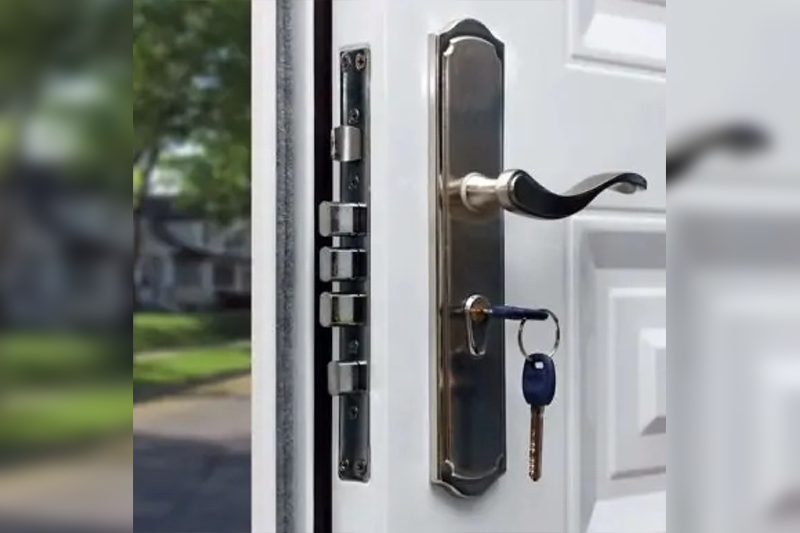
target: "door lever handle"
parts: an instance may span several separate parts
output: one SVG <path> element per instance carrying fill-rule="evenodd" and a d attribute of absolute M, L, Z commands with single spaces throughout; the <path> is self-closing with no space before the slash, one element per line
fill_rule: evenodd
<path fill-rule="evenodd" d="M 610 189 L 623 194 L 632 194 L 647 189 L 648 183 L 644 177 L 636 173 L 626 172 L 600 174 L 587 178 L 563 194 L 557 194 L 547 189 L 529 174 L 521 170 L 506 170 L 496 180 L 477 173 L 472 173 L 451 184 L 451 194 L 457 194 L 466 209 L 477 214 L 485 214 L 494 213 L 500 208 L 510 212 L 535 218 L 551 220 L 567 218 L 583 210 L 598 196 L 603 192 Z"/>
<path fill-rule="evenodd" d="M 667 183 L 688 173 L 697 162 L 708 154 L 717 151 L 722 151 L 737 154 L 752 155 L 769 147 L 771 139 L 765 130 L 758 126 L 747 123 L 734 123 L 723 126 L 701 129 L 672 144 L 667 150 L 666 165 Z"/>

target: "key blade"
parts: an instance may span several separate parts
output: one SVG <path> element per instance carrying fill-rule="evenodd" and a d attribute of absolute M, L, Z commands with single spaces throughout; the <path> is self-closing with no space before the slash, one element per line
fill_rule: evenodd
<path fill-rule="evenodd" d="M 533 482 L 537 482 L 542 478 L 542 452 L 544 421 L 544 407 L 531 407 L 531 428 L 529 454 L 529 464 L 528 473 Z"/>

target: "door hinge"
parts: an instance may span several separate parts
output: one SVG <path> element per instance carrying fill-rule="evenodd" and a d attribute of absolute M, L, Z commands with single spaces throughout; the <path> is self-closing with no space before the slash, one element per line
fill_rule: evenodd
<path fill-rule="evenodd" d="M 322 249 L 319 254 L 321 281 L 332 284 L 330 290 L 320 295 L 320 323 L 326 327 L 338 328 L 333 352 L 339 356 L 328 364 L 328 390 L 331 395 L 339 398 L 338 474 L 341 480 L 367 482 L 370 475 L 369 375 L 370 363 L 369 320 L 369 154 L 369 50 L 365 47 L 349 47 L 340 51 L 339 57 L 341 125 L 334 127 L 331 133 L 331 159 L 339 168 L 336 200 L 322 203 L 319 207 L 319 230 L 321 235 L 333 238 L 333 245 Z"/>

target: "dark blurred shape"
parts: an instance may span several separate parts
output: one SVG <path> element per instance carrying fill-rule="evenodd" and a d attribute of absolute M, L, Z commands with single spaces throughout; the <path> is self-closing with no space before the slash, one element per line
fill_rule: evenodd
<path fill-rule="evenodd" d="M 723 151 L 739 155 L 750 155 L 760 152 L 769 147 L 769 138 L 766 132 L 760 127 L 745 122 L 733 123 L 719 127 L 706 128 L 692 133 L 668 148 L 666 165 L 668 185 L 672 180 L 683 176 L 705 156 L 716 151 Z"/>
<path fill-rule="evenodd" d="M 249 300 L 250 286 L 250 232 L 248 220 L 242 218 L 227 224 L 218 223 L 198 208 L 182 204 L 177 196 L 150 196 L 144 199 L 140 209 L 141 239 L 134 277 L 135 293 L 139 311 L 176 311 L 207 310 L 219 308 L 216 295 L 220 291 L 227 291 Z"/>
<path fill-rule="evenodd" d="M 771 510 L 771 518 L 777 522 L 786 522 L 797 523 L 800 518 L 800 489 L 796 489 L 791 491 L 787 491 Z"/>
<path fill-rule="evenodd" d="M 6 327 L 66 328 L 99 331 L 129 324 L 127 281 L 131 258 L 130 232 L 131 218 L 125 199 L 108 195 L 103 188 L 90 182 L 70 179 L 64 169 L 53 165 L 19 162 L 7 171 L 6 178 L 0 181 L 0 202 L 4 209 L 3 253 L 0 257 L 0 314 Z"/>
<path fill-rule="evenodd" d="M 225 310 L 249 310 L 251 307 L 251 294 L 245 294 L 229 291 L 222 290 L 217 293 L 217 304 L 220 309 Z"/>

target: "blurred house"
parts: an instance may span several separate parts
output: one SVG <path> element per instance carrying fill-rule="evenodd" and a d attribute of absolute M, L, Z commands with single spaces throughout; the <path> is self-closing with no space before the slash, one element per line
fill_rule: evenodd
<path fill-rule="evenodd" d="M 54 171 L 26 166 L 12 172 L 0 182 L 0 318 L 5 324 L 43 325 L 92 322 L 94 317 L 121 321 L 120 309 L 130 302 L 131 291 L 121 284 L 121 273 L 128 251 L 131 227 L 130 215 L 122 216 L 121 205 L 85 186 L 63 179 Z"/>
<path fill-rule="evenodd" d="M 138 299 L 141 307 L 170 310 L 224 307 L 248 307 L 251 287 L 250 242 L 250 221 L 237 221 L 223 226 L 207 220 L 197 213 L 180 207 L 176 197 L 149 197 L 142 209 L 145 220 L 143 225 L 140 258 L 135 277 Z"/>
<path fill-rule="evenodd" d="M 133 243 L 133 220 L 130 200 L 119 199 L 46 170 L 25 169 L 0 182 L 0 323 L 33 326 L 76 325 L 99 326 L 130 321 L 133 293 L 142 307 L 171 311 L 249 305 L 250 283 L 250 223 L 243 221 L 221 227 L 192 212 L 180 209 L 174 197 L 149 198 L 143 207 L 142 238 L 138 268 L 132 273 Z"/>

